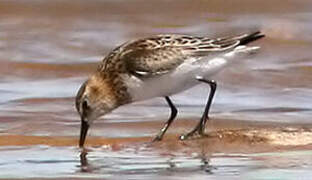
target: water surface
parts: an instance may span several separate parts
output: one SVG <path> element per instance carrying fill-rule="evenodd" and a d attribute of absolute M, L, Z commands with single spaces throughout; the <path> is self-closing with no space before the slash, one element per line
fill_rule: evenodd
<path fill-rule="evenodd" d="M 307 177 L 311 175 L 307 169 L 311 168 L 309 144 L 311 144 L 312 56 L 312 2 L 307 0 L 289 1 L 274 0 L 269 2 L 251 0 L 225 1 L 181 0 L 177 1 L 157 0 L 146 2 L 142 0 L 96 1 L 40 1 L 35 0 L 21 1 L 0 1 L 0 142 L 1 146 L 0 171 L 0 178 L 101 178 L 115 179 L 119 174 L 124 178 L 130 177 L 134 179 L 189 179 L 190 177 L 200 179 L 220 179 L 244 177 L 248 179 L 269 179 L 276 177 L 283 179 L 292 179 L 298 176 Z M 97 121 L 97 126 L 91 129 L 89 145 L 94 148 L 86 155 L 91 168 L 83 173 L 80 166 L 79 151 L 76 147 L 80 123 L 79 118 L 74 108 L 74 97 L 78 88 L 108 52 L 125 41 L 156 34 L 167 33 L 177 33 L 212 36 L 231 35 L 259 29 L 266 34 L 266 38 L 252 44 L 262 47 L 257 55 L 239 61 L 213 77 L 218 83 L 218 89 L 211 113 L 212 122 L 208 125 L 207 130 L 213 133 L 223 129 L 219 134 L 228 138 L 226 143 L 216 144 L 210 143 L 210 153 L 203 155 L 208 163 L 200 155 L 202 148 L 196 148 L 195 154 L 169 150 L 170 154 L 163 155 L 158 147 L 144 147 L 156 133 L 168 116 L 169 110 L 163 99 L 159 98 L 123 107 Z M 180 143 L 176 140 L 179 134 L 189 131 L 198 120 L 202 112 L 208 90 L 204 84 L 172 97 L 179 110 L 177 122 L 169 131 L 166 143 L 174 147 L 180 147 Z M 256 138 L 255 145 L 248 139 L 244 135 Z M 231 140 L 230 136 L 237 146 L 226 146 Z M 195 141 L 195 145 L 200 146 L 204 141 Z M 269 139 L 268 141 L 256 141 L 260 138 Z M 117 150 L 109 149 L 117 145 Z M 232 137 L 229 132 L 238 135 Z M 230 151 L 225 151 L 224 147 L 228 147 Z"/>

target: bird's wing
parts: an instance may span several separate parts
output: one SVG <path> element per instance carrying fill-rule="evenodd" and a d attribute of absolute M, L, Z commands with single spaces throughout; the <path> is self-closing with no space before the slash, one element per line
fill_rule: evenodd
<path fill-rule="evenodd" d="M 129 72 L 135 75 L 146 77 L 167 73 L 173 70 L 181 64 L 186 60 L 190 58 L 194 57 L 198 58 L 206 56 L 213 52 L 222 52 L 235 47 L 239 45 L 258 34 L 260 33 L 258 32 L 250 34 L 245 34 L 238 36 L 232 37 L 228 37 L 212 39 L 205 37 L 199 37 L 183 35 L 159 35 L 154 37 L 148 38 L 143 39 L 128 43 L 122 47 L 121 55 L 119 56 L 125 63 Z"/>
<path fill-rule="evenodd" d="M 159 47 L 151 49 L 149 48 L 137 48 L 126 53 L 123 57 L 124 61 L 126 62 L 126 66 L 130 73 L 141 76 L 145 77 L 153 75 L 158 75 L 167 73 L 174 69 L 181 64 L 182 64 L 186 57 L 183 53 L 182 48 L 169 46 L 165 46 L 163 47 Z"/>

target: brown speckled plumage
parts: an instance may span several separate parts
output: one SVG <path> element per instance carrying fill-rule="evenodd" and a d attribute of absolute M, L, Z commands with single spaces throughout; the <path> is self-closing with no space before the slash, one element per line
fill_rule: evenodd
<path fill-rule="evenodd" d="M 236 47 L 258 39 L 264 36 L 258 32 L 249 34 L 245 34 L 237 36 L 211 39 L 212 38 L 173 34 L 171 35 L 159 35 L 128 42 L 116 48 L 105 57 L 95 73 L 82 85 L 76 97 L 76 107 L 82 119 L 82 125 L 80 141 L 80 146 L 83 146 L 84 141 L 89 124 L 95 119 L 110 112 L 120 106 L 132 102 L 160 96 L 165 97 L 173 113 L 168 121 L 169 125 L 164 127 L 158 137 L 159 141 L 176 115 L 176 110 L 173 104 L 169 98 L 170 95 L 181 91 L 187 87 L 195 85 L 194 81 L 200 81 L 208 83 L 215 88 L 215 82 L 204 79 L 197 79 L 199 75 L 207 73 L 206 67 L 213 73 L 219 71 L 220 67 L 226 62 L 226 58 L 230 58 L 231 54 L 225 57 L 221 55 L 228 52 L 232 52 L 235 54 L 246 53 L 258 49 L 257 47 L 245 48 L 240 50 Z M 215 59 L 214 62 L 203 67 L 198 64 L 195 66 L 184 62 L 191 60 L 197 62 L 211 54 L 215 56 L 220 55 L 221 60 Z M 185 65 L 189 67 L 188 72 L 179 73 L 175 70 L 181 71 L 180 65 Z M 209 106 L 206 107 L 204 118 L 208 117 L 208 112 L 213 95 L 209 99 Z M 201 67 L 190 72 L 190 67 Z M 200 129 L 195 129 L 201 132 L 204 123 L 201 123 Z"/>
<path fill-rule="evenodd" d="M 117 90 L 116 94 L 122 105 L 131 101 L 131 97 L 127 92 L 127 88 L 122 79 L 122 76 L 129 75 L 146 76 L 146 77 L 154 75 L 166 73 L 175 68 L 185 61 L 188 57 L 197 57 L 206 56 L 210 53 L 216 51 L 224 51 L 232 48 L 240 44 L 241 40 L 245 39 L 246 35 L 245 33 L 244 35 L 232 37 L 212 39 L 205 37 L 199 37 L 183 35 L 160 35 L 128 42 L 116 48 L 107 55 L 99 66 L 98 71 L 102 76 L 103 78 L 108 80 L 113 88 Z"/>
<path fill-rule="evenodd" d="M 103 63 L 99 66 L 98 71 L 104 72 L 107 71 L 114 71 L 130 73 L 141 72 L 152 74 L 157 74 L 171 70 L 185 61 L 188 57 L 207 56 L 209 53 L 217 51 L 224 51 L 232 48 L 240 44 L 247 35 L 243 34 L 244 35 L 232 37 L 211 39 L 206 37 L 199 37 L 183 35 L 160 35 L 129 42 L 118 47 L 111 52 L 104 58 Z"/>

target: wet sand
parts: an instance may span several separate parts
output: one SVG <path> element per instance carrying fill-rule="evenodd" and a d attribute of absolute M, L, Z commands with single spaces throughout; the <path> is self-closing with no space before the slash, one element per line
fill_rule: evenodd
<path fill-rule="evenodd" d="M 158 0 L 146 2 L 141 0 L 125 1 L 82 1 L 68 2 L 60 0 L 51 2 L 33 0 L 27 1 L 12 1 L 0 1 L 0 174 L 0 179 L 190 179 L 295 179 L 299 177 L 306 180 L 311 176 L 312 112 L 311 102 L 312 98 L 312 34 L 312 2 L 307 0 L 289 1 L 274 0 L 266 2 L 262 1 L 244 0 L 230 2 L 217 0 L 209 1 L 196 0 L 191 2 L 186 0 L 176 1 Z M 208 138 L 179 141 L 178 136 L 191 130 L 198 121 L 204 106 L 208 89 L 204 84 L 172 97 L 179 110 L 178 118 L 169 130 L 162 142 L 150 144 L 150 140 L 156 134 L 168 117 L 169 110 L 163 99 L 158 98 L 125 106 L 96 121 L 87 138 L 87 156 L 80 156 L 81 150 L 77 147 L 80 125 L 80 121 L 74 107 L 74 97 L 78 88 L 108 52 L 125 41 L 155 34 L 176 33 L 213 36 L 234 34 L 259 29 L 266 34 L 266 38 L 252 44 L 261 46 L 261 51 L 253 57 L 238 61 L 214 77 L 218 82 L 218 90 L 211 110 L 211 120 L 207 125 Z"/>
<path fill-rule="evenodd" d="M 161 124 L 157 122 L 139 122 L 117 123 L 112 124 L 100 129 L 105 132 L 103 136 L 93 136 L 87 138 L 86 147 L 114 146 L 115 145 L 119 146 L 135 144 L 148 144 L 156 147 L 162 144 L 167 144 L 171 146 L 178 146 L 187 143 L 202 144 L 198 142 L 206 142 L 210 144 L 206 148 L 213 152 L 242 152 L 240 153 L 262 152 L 272 150 L 272 148 L 276 148 L 287 149 L 287 147 L 299 148 L 299 149 L 312 144 L 312 124 L 291 124 L 273 123 L 253 122 L 225 119 L 215 119 L 210 121 L 207 126 L 207 137 L 195 137 L 191 140 L 185 141 L 181 141 L 177 138 L 187 130 L 191 130 L 194 125 L 193 120 L 181 120 L 173 125 L 173 126 L 166 135 L 162 142 L 150 143 L 153 137 L 153 133 L 148 133 L 151 135 L 139 136 L 140 133 L 144 134 L 150 132 L 157 132 L 160 128 Z M 6 135 L 2 135 L 0 141 L 0 146 L 32 146 L 36 145 L 59 146 L 77 146 L 78 142 L 78 138 L 75 136 L 44 136 L 8 134 Z M 112 137 L 108 138 L 110 133 L 109 129 L 113 129 L 113 131 L 125 129 L 132 128 L 137 132 L 138 137 Z M 224 148 L 225 146 L 229 146 L 229 148 Z"/>
<path fill-rule="evenodd" d="M 106 127 L 115 131 L 120 131 L 125 128 L 133 128 L 137 132 L 137 137 L 113 137 L 91 136 L 87 137 L 86 149 L 82 150 L 77 147 L 78 138 L 73 136 L 37 136 L 15 135 L 2 135 L 0 139 L 0 177 L 6 179 L 22 178 L 37 179 L 47 178 L 52 179 L 74 179 L 78 178 L 89 179 L 130 179 L 157 179 L 161 178 L 170 179 L 187 179 L 192 177 L 198 179 L 215 179 L 234 178 L 261 179 L 254 176 L 261 173 L 263 178 L 269 178 L 283 177 L 293 179 L 298 172 L 304 177 L 309 177 L 311 167 L 312 129 L 312 124 L 291 124 L 251 122 L 232 120 L 213 119 L 209 124 L 208 136 L 204 138 L 195 138 L 191 140 L 183 141 L 178 140 L 178 136 L 186 130 L 191 128 L 194 123 L 190 120 L 182 120 L 174 125 L 161 142 L 151 143 L 152 135 L 140 136 L 138 134 L 157 130 L 161 123 L 147 122 L 115 123 Z M 110 131 L 105 131 L 105 127 L 100 129 L 109 135 Z M 11 167 L 17 168 L 13 171 Z"/>

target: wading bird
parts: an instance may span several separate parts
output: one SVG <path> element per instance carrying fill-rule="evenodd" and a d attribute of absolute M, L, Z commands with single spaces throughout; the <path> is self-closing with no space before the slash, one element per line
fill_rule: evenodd
<path fill-rule="evenodd" d="M 128 42 L 116 48 L 107 55 L 96 71 L 80 88 L 76 97 L 76 108 L 81 118 L 81 128 L 79 146 L 83 148 L 88 129 L 94 120 L 102 116 L 123 105 L 156 97 L 164 97 L 171 110 L 171 115 L 163 127 L 153 140 L 158 141 L 162 139 L 165 133 L 177 115 L 177 109 L 171 100 L 169 96 L 180 92 L 190 88 L 200 83 L 205 83 L 209 85 L 211 89 L 204 112 L 198 124 L 193 130 L 186 134 L 180 136 L 181 141 L 195 135 L 203 136 L 206 122 L 207 123 L 209 110 L 216 90 L 217 84 L 211 77 L 236 59 L 241 59 L 246 55 L 254 52 L 260 47 L 252 47 L 244 46 L 248 43 L 265 36 L 259 32 L 257 32 L 230 37 L 213 38 L 174 34 L 164 35 L 159 35 Z"/>

